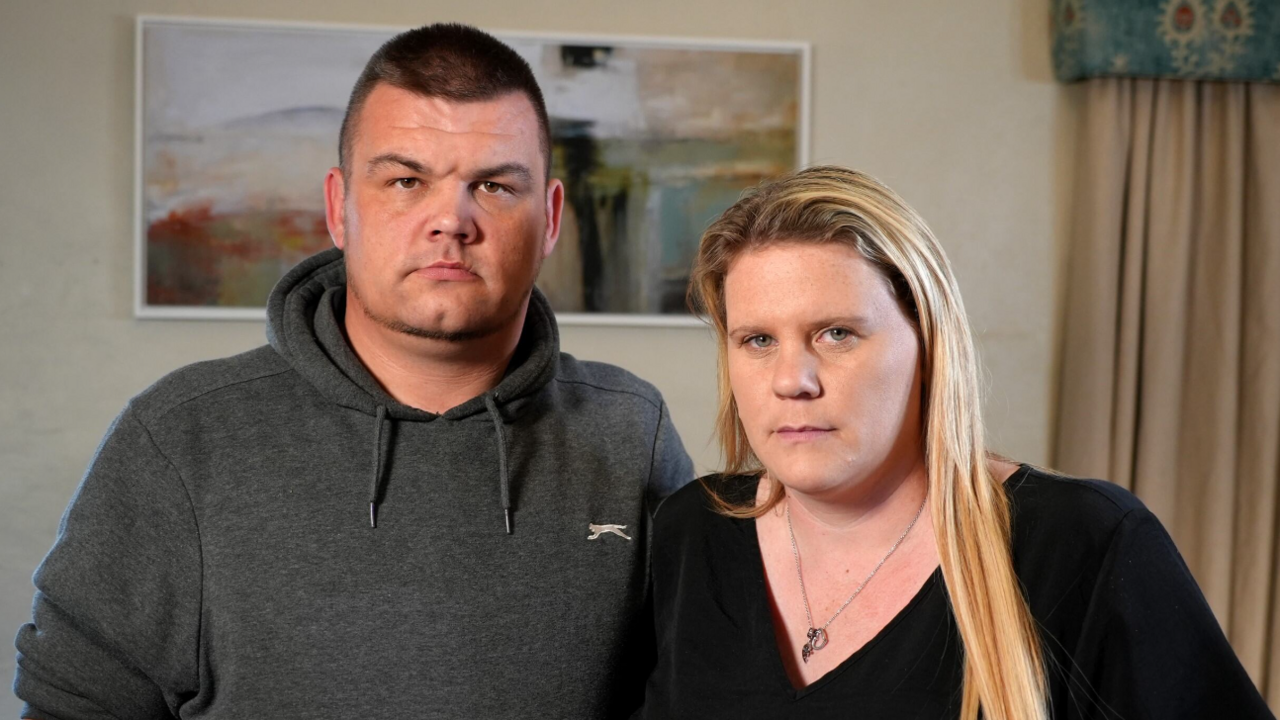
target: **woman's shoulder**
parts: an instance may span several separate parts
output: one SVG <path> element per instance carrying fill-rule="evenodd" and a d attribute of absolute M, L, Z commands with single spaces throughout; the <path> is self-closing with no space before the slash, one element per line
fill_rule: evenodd
<path fill-rule="evenodd" d="M 759 478 L 754 475 L 709 474 L 689 483 L 663 500 L 656 510 L 654 515 L 655 533 L 687 532 L 710 525 L 718 525 L 733 520 L 719 511 L 718 499 L 732 506 L 749 506 L 754 500 Z"/>
<path fill-rule="evenodd" d="M 1037 596 L 1054 606 L 1071 587 L 1073 592 L 1085 592 L 1112 568 L 1140 560 L 1149 563 L 1154 555 L 1174 564 L 1181 562 L 1171 541 L 1157 518 L 1128 490 L 1106 481 L 1073 477 L 1024 464 L 1004 485 L 1010 501 L 1012 548 L 1016 572 L 1031 594 L 1034 606 Z"/>
<path fill-rule="evenodd" d="M 1146 516 L 1150 513 L 1139 499 L 1123 487 L 1107 481 L 1074 477 L 1030 465 L 1022 465 L 1004 484 L 1009 498 L 1015 537 L 1028 533 L 1049 539 L 1066 537 L 1107 541 L 1126 520 L 1138 516 Z"/>

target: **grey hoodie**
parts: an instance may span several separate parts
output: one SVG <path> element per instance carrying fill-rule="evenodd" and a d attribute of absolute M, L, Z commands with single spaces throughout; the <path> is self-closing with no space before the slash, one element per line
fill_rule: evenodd
<path fill-rule="evenodd" d="M 638 700 L 651 659 L 645 605 L 651 512 L 657 501 L 694 475 L 658 391 L 623 370 L 560 354 L 554 316 L 535 290 L 516 355 L 498 387 L 438 416 L 402 405 L 387 395 L 354 356 L 342 333 L 345 275 L 341 254 L 334 249 L 304 261 L 281 281 L 269 299 L 269 345 L 241 355 L 181 368 L 133 399 L 111 427 L 63 518 L 55 545 L 37 572 L 33 622 L 19 629 L 15 693 L 28 703 L 25 717 L 70 720 L 85 718 L 584 718 L 624 716 Z M 626 526 L 590 540 L 589 524 Z"/>

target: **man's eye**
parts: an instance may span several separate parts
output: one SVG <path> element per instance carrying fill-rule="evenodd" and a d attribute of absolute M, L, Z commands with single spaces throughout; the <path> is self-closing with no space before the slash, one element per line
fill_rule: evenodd
<path fill-rule="evenodd" d="M 490 181 L 485 181 L 480 183 L 479 184 L 479 189 L 486 194 L 497 194 L 506 190 L 504 186 L 498 183 Z"/>
<path fill-rule="evenodd" d="M 833 341 L 838 342 L 842 342 L 852 337 L 852 332 L 848 329 L 836 327 L 828 329 L 825 334 Z"/>
<path fill-rule="evenodd" d="M 394 181 L 394 184 L 401 189 L 412 189 L 418 186 L 420 181 L 415 178 L 399 178 Z"/>

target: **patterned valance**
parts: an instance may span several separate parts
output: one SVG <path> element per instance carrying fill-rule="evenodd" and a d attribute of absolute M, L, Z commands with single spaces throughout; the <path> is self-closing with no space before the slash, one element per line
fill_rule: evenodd
<path fill-rule="evenodd" d="M 1064 82 L 1092 77 L 1109 76 L 1280 82 L 1280 0 L 1051 0 L 1054 8 L 1053 52 L 1056 76 Z"/>

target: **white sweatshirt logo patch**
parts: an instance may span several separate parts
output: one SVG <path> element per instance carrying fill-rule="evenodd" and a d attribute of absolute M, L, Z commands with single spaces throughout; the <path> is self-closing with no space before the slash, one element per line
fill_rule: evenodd
<path fill-rule="evenodd" d="M 611 533 L 619 536 L 629 541 L 633 539 L 621 531 L 628 526 L 615 524 L 605 524 L 601 525 L 590 523 L 588 524 L 589 531 L 593 533 L 586 539 L 591 540 L 595 540 L 605 533 Z"/>

